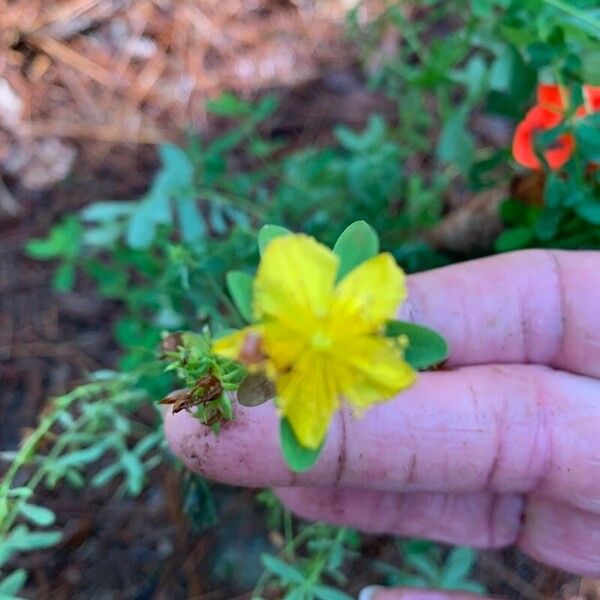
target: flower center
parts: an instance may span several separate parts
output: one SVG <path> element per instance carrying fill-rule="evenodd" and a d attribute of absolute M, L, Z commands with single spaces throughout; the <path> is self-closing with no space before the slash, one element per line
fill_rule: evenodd
<path fill-rule="evenodd" d="M 314 349 L 323 351 L 328 349 L 331 347 L 332 343 L 331 337 L 327 335 L 322 332 L 318 332 L 313 335 L 311 340 L 311 344 Z"/>

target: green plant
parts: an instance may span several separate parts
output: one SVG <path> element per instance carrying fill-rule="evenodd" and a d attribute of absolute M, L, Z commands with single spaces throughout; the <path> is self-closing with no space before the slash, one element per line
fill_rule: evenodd
<path fill-rule="evenodd" d="M 348 600 L 353 597 L 339 590 L 338 586 L 344 586 L 348 581 L 343 569 L 347 563 L 358 556 L 360 545 L 360 536 L 352 530 L 344 528 L 338 528 L 318 523 L 302 527 L 296 536 L 287 540 L 278 557 L 265 553 L 262 557 L 265 572 L 258 582 L 252 596 L 253 600 L 259 600 L 269 591 L 275 591 L 287 599 L 304 600 Z"/>
<path fill-rule="evenodd" d="M 531 105 L 536 84 L 542 81 L 554 82 L 570 90 L 572 99 L 571 116 L 580 104 L 582 84 L 599 84 L 599 63 L 600 17 L 594 1 L 582 0 L 567 3 L 557 0 L 491 0 L 483 2 L 472 0 L 450 3 L 433 0 L 422 0 L 409 6 L 392 1 L 379 18 L 364 28 L 358 20 L 359 8 L 352 12 L 349 20 L 351 31 L 362 47 L 366 62 L 376 54 L 383 35 L 397 29 L 399 38 L 396 52 L 387 58 L 371 77 L 373 85 L 383 88 L 397 101 L 403 139 L 412 150 L 435 162 L 433 173 L 445 173 L 447 181 L 468 186 L 474 191 L 489 187 L 505 186 L 514 173 L 506 168 L 510 154 L 509 146 L 472 131 L 472 121 L 481 114 L 514 122 L 520 120 Z M 597 170 L 585 167 L 597 161 L 600 138 L 598 114 L 569 121 L 538 137 L 540 150 L 551 145 L 561 135 L 570 131 L 576 140 L 576 148 L 572 158 L 559 173 L 552 172 L 545 163 L 546 181 L 543 197 L 538 206 L 517 206 L 511 201 L 503 209 L 503 216 L 509 228 L 498 240 L 495 250 L 502 251 L 531 246 L 545 246 L 571 248 L 598 248 L 600 243 L 597 230 L 600 201 L 600 182 Z M 432 138 L 435 142 L 435 155 L 430 152 Z M 435 35 L 442 29 L 445 35 Z"/>
<path fill-rule="evenodd" d="M 163 460 L 163 438 L 156 411 L 150 419 L 141 419 L 138 410 L 146 397 L 145 392 L 137 386 L 140 374 L 134 373 L 120 374 L 104 371 L 92 374 L 89 382 L 77 387 L 72 391 L 51 401 L 36 427 L 24 440 L 20 449 L 13 453 L 3 452 L 2 459 L 10 462 L 0 486 L 0 569 L 4 570 L 11 559 L 18 554 L 51 547 L 61 540 L 61 531 L 52 528 L 56 521 L 56 515 L 48 508 L 35 503 L 34 494 L 41 485 L 53 488 L 63 481 L 79 489 L 85 485 L 102 488 L 114 480 L 121 481 L 116 493 L 134 495 L 141 493 L 147 473 Z M 26 574 L 21 568 L 10 573 L 0 583 L 3 597 L 15 597 L 26 581 Z"/>
<path fill-rule="evenodd" d="M 399 587 L 430 588 L 470 592 L 476 594 L 484 594 L 488 591 L 484 586 L 470 577 L 476 562 L 477 553 L 472 549 L 464 547 L 455 547 L 444 553 L 441 547 L 428 541 L 420 540 L 397 540 L 396 545 L 401 556 L 401 567 L 379 562 L 375 562 L 375 569 L 385 576 L 385 583 L 390 586 Z"/>

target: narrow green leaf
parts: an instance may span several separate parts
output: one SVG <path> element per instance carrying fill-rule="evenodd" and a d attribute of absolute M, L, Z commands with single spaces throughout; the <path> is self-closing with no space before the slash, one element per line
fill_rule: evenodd
<path fill-rule="evenodd" d="M 198 240 L 206 233 L 206 227 L 198 206 L 195 200 L 191 198 L 179 198 L 175 204 L 179 221 L 179 224 L 184 241 L 191 242 Z"/>
<path fill-rule="evenodd" d="M 338 589 L 328 586 L 317 585 L 313 587 L 313 592 L 315 596 L 321 600 L 352 600 L 353 597 Z"/>
<path fill-rule="evenodd" d="M 285 235 L 289 235 L 291 232 L 287 229 L 283 227 L 276 225 L 267 224 L 262 227 L 259 232 L 258 237 L 258 244 L 261 255 L 263 254 L 265 249 L 270 242 L 274 239 Z"/>
<path fill-rule="evenodd" d="M 455 164 L 466 172 L 470 166 L 474 155 L 475 143 L 474 139 L 467 126 L 467 122 L 468 112 L 466 107 L 461 108 L 452 112 L 444 124 L 438 140 L 437 149 L 437 155 L 442 161 Z"/>
<path fill-rule="evenodd" d="M 81 220 L 92 223 L 111 223 L 119 219 L 130 215 L 135 208 L 135 202 L 129 201 L 100 201 L 88 205 L 80 211 Z"/>
<path fill-rule="evenodd" d="M 53 511 L 45 507 L 26 503 L 23 503 L 20 507 L 20 511 L 21 515 L 31 522 L 39 526 L 45 527 L 54 524 L 56 517 Z"/>
<path fill-rule="evenodd" d="M 135 496 L 139 495 L 142 491 L 145 477 L 145 472 L 143 464 L 133 452 L 123 452 L 119 458 L 122 467 L 125 473 L 126 477 L 127 490 L 130 495 Z"/>
<path fill-rule="evenodd" d="M 27 579 L 27 572 L 23 569 L 17 569 L 0 581 L 0 598 L 15 598 L 23 587 Z"/>
<path fill-rule="evenodd" d="M 305 579 L 301 572 L 293 566 L 269 554 L 263 554 L 261 557 L 262 563 L 269 572 L 279 577 L 287 582 L 300 583 L 304 583 Z"/>
<path fill-rule="evenodd" d="M 415 369 L 425 369 L 440 363 L 446 359 L 448 354 L 448 347 L 446 342 L 442 336 L 434 331 L 425 327 L 411 323 L 401 321 L 391 320 L 387 323 L 385 333 L 387 337 L 392 337 L 407 336 L 409 343 L 407 350 L 406 348 L 405 357 L 406 361 Z"/>
<path fill-rule="evenodd" d="M 33 239 L 28 241 L 25 247 L 25 251 L 28 256 L 40 260 L 45 260 L 54 258 L 60 255 L 60 250 L 53 244 L 51 240 L 43 239 Z"/>
<path fill-rule="evenodd" d="M 8 544 L 18 551 L 29 551 L 43 549 L 56 545 L 62 539 L 62 535 L 60 531 L 31 531 L 25 526 L 16 528 L 7 540 Z"/>
<path fill-rule="evenodd" d="M 427 579 L 428 585 L 430 587 L 438 587 L 440 574 L 436 563 L 430 556 L 423 554 L 417 554 L 413 555 L 405 555 L 405 562 L 419 574 Z"/>
<path fill-rule="evenodd" d="M 92 487 L 96 487 L 97 488 L 105 486 L 121 472 L 121 465 L 118 463 L 114 463 L 109 465 L 101 470 L 92 478 L 91 483 Z"/>
<path fill-rule="evenodd" d="M 155 236 L 156 228 L 156 223 L 149 217 L 147 210 L 141 208 L 134 212 L 127 226 L 126 238 L 128 246 L 135 249 L 145 249 L 151 244 Z"/>
<path fill-rule="evenodd" d="M 54 289 L 59 292 L 66 292 L 71 290 L 74 285 L 76 277 L 76 272 L 75 265 L 70 262 L 65 262 L 58 267 L 54 273 L 52 283 Z"/>
<path fill-rule="evenodd" d="M 441 584 L 444 589 L 460 589 L 460 585 L 469 575 L 475 563 L 477 557 L 476 553 L 473 549 L 465 547 L 455 547 L 449 554 L 444 565 L 441 580 Z"/>
<path fill-rule="evenodd" d="M 231 296 L 234 303 L 243 318 L 249 323 L 253 322 L 252 300 L 253 298 L 253 286 L 254 278 L 248 273 L 240 271 L 229 271 L 226 276 L 226 283 Z"/>
<path fill-rule="evenodd" d="M 377 255 L 379 248 L 379 240 L 377 234 L 373 228 L 364 221 L 358 221 L 353 223 L 344 230 L 336 242 L 334 248 L 334 252 L 340 259 L 340 265 L 338 273 L 338 280 L 340 280 L 361 263 Z"/>
<path fill-rule="evenodd" d="M 239 98 L 231 92 L 226 92 L 214 100 L 209 100 L 206 104 L 206 109 L 211 113 L 223 117 L 233 118 L 246 116 L 252 112 L 252 105 Z"/>
<path fill-rule="evenodd" d="M 323 444 L 316 450 L 306 448 L 300 444 L 294 433 L 292 428 L 287 419 L 283 418 L 280 422 L 280 437 L 283 456 L 288 466 L 292 471 L 299 472 L 308 471 L 317 461 L 323 448 Z"/>

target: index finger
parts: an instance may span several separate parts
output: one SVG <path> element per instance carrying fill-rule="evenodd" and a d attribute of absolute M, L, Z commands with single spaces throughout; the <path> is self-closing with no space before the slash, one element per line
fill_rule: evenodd
<path fill-rule="evenodd" d="M 449 343 L 449 366 L 500 363 L 528 363 L 546 365 L 593 377 L 600 377 L 600 252 L 529 250 L 480 259 L 410 276 L 408 280 L 409 297 L 400 317 L 432 328 L 443 334 Z"/>
<path fill-rule="evenodd" d="M 588 511 L 600 513 L 600 402 L 600 382 L 538 366 L 477 366 L 443 372 L 423 373 L 415 386 L 395 400 L 371 408 L 361 420 L 344 413 L 335 420 L 320 459 L 309 473 L 293 474 L 284 464 L 279 446 L 277 413 L 271 403 L 253 408 L 236 407 L 235 419 L 225 424 L 217 436 L 190 415 L 183 413 L 166 416 L 165 430 L 172 448 L 191 469 L 217 480 L 238 485 L 267 487 L 310 486 L 338 486 L 389 491 L 472 493 L 484 491 L 502 494 L 531 492 L 561 500 Z"/>

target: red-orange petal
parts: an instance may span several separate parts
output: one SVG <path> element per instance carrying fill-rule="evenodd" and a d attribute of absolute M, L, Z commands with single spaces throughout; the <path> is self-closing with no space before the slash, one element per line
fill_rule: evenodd
<path fill-rule="evenodd" d="M 534 137 L 537 132 L 550 129 L 560 124 L 562 120 L 561 115 L 542 106 L 536 106 L 528 111 L 524 120 L 519 123 L 515 131 L 512 148 L 513 156 L 519 164 L 532 169 L 540 169 L 541 165 L 535 153 L 534 146 Z M 544 156 L 551 169 L 556 170 L 563 166 L 569 159 L 573 151 L 574 143 L 572 135 L 566 134 L 561 136 L 554 142 L 553 146 L 544 152 Z"/>
<path fill-rule="evenodd" d="M 562 89 L 559 85 L 553 84 L 539 84 L 537 88 L 537 100 L 538 104 L 544 106 L 545 108 L 561 112 L 566 109 L 566 91 Z"/>
<path fill-rule="evenodd" d="M 600 86 L 583 85 L 583 91 L 585 100 L 585 104 L 591 112 L 596 112 L 600 111 Z"/>

